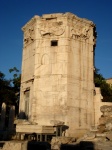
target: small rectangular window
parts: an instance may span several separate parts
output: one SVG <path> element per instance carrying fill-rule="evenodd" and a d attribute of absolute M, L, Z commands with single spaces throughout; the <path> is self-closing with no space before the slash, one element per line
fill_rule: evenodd
<path fill-rule="evenodd" d="M 51 46 L 58 46 L 58 41 L 57 40 L 53 40 L 52 42 L 51 40 Z"/>

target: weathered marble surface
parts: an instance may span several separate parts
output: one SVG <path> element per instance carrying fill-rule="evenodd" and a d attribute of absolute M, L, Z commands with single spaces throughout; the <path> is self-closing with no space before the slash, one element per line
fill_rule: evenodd
<path fill-rule="evenodd" d="M 93 22 L 86 19 L 80 18 L 75 15 L 71 13 L 58 13 L 56 14 L 48 14 L 41 16 L 34 16 L 22 29 L 24 33 L 23 46 L 22 69 L 21 87 L 20 106 L 20 114 L 25 114 L 26 118 L 32 122 L 38 123 L 38 125 L 51 125 L 51 121 L 53 120 L 61 122 L 64 122 L 65 125 L 69 127 L 65 134 L 68 136 L 79 136 L 85 133 L 94 123 L 94 84 L 93 80 L 94 64 L 94 50 L 96 38 L 95 26 Z"/>
<path fill-rule="evenodd" d="M 16 128 L 16 132 L 19 133 L 28 133 L 26 134 L 31 133 L 29 134 L 34 133 L 46 133 L 51 134 L 49 133 L 54 134 L 54 128 L 51 126 L 45 126 L 33 125 L 29 125 L 23 124 L 25 125 L 20 124 L 22 125 L 17 125 Z"/>

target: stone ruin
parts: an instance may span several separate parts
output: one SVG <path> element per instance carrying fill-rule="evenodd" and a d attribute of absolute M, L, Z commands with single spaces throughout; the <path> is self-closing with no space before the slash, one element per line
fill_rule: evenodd
<path fill-rule="evenodd" d="M 13 142 L 6 142 L 2 149 L 7 150 L 13 149 L 22 150 L 31 149 L 29 147 L 40 144 L 38 141 L 43 142 L 50 142 L 51 147 L 45 149 L 63 150 L 67 148 L 69 149 L 73 148 L 85 150 L 89 149 L 96 150 L 109 150 L 112 146 L 111 140 L 112 140 L 112 103 L 107 106 L 101 101 L 102 97 L 99 88 L 94 88 L 94 57 L 96 41 L 96 28 L 93 22 L 83 18 L 80 18 L 71 13 L 58 13 L 54 14 L 47 14 L 40 16 L 34 16 L 22 29 L 24 34 L 23 43 L 22 75 L 21 82 L 20 100 L 19 109 L 19 118 L 14 120 L 14 106 L 11 107 L 9 116 L 9 122 L 7 130 L 4 130 L 6 105 L 4 103 L 2 106 L 0 128 L 3 132 L 2 136 L 2 140 L 11 135 L 15 141 Z M 12 133 L 16 133 L 14 137 Z M 103 140 L 103 146 L 101 143 Z"/>
<path fill-rule="evenodd" d="M 26 140 L 22 138 L 25 137 L 21 135 L 21 139 L 22 140 L 18 139 L 18 135 L 19 134 L 15 133 L 14 120 L 14 107 L 13 105 L 10 109 L 9 118 L 8 128 L 6 130 L 5 125 L 5 120 L 6 106 L 4 102 L 2 105 L 2 106 L 0 122 L 0 134 L 1 142 L 0 146 L 2 150 L 26 150 L 31 148 L 31 150 L 34 146 L 37 148 L 43 149 L 43 148 L 47 150 L 47 149 L 51 150 L 64 150 L 68 148 L 70 150 L 74 149 L 81 150 L 88 150 L 88 148 L 91 150 L 111 150 L 112 146 L 112 106 L 106 105 L 101 106 L 100 109 L 100 110 L 102 114 L 99 119 L 99 125 L 95 127 L 96 126 L 91 127 L 83 136 L 79 138 L 73 137 L 67 137 L 64 135 L 56 135 L 56 134 L 52 136 L 51 142 L 49 141 L 49 143 L 47 138 L 43 140 L 47 141 L 45 142 L 41 142 L 41 143 L 36 139 L 31 138 L 31 135 L 29 139 Z M 24 124 L 27 128 L 28 124 L 25 120 L 18 120 L 21 126 L 18 126 L 22 128 L 15 130 L 19 130 L 23 129 Z M 38 128 L 35 128 L 35 132 L 37 130 L 41 132 L 44 132 L 43 129 L 38 126 Z M 46 130 L 48 128 L 45 128 L 47 135 L 48 134 L 48 130 Z M 54 130 L 52 129 L 53 134 L 54 132 Z M 6 140 L 5 143 L 4 145 L 4 140 Z M 61 122 L 58 122 L 58 126 L 59 124 Z M 10 141 L 6 141 L 9 139 L 10 139 Z M 54 123 L 57 125 L 57 122 Z M 13 142 L 11 139 L 12 136 Z M 28 128 L 30 131 L 32 130 Z M 39 140 L 43 141 L 42 139 Z M 51 130 L 51 129 L 49 130 L 50 132 Z M 30 122 L 29 125 L 31 124 Z"/>
<path fill-rule="evenodd" d="M 12 138 L 12 136 L 16 134 L 14 123 L 15 117 L 15 106 L 11 106 L 9 112 L 8 116 L 8 120 L 7 122 L 6 113 L 6 107 L 7 107 L 5 103 L 2 103 L 1 111 L 0 122 L 0 140 L 7 140 Z"/>
<path fill-rule="evenodd" d="M 22 119 L 26 119 L 29 125 L 24 125 L 22 130 L 22 124 L 17 124 L 17 131 L 22 133 L 30 131 L 35 131 L 35 128 L 51 128 L 50 133 L 55 125 L 55 129 L 59 135 L 63 134 L 66 136 L 74 136 L 79 137 L 83 135 L 90 127 L 94 125 L 94 89 L 95 91 L 94 82 L 94 53 L 96 41 L 96 28 L 93 22 L 83 18 L 80 18 L 75 15 L 71 13 L 57 13 L 53 14 L 47 14 L 40 16 L 36 15 L 22 27 L 23 35 L 23 46 L 22 69 L 21 87 L 20 96 L 19 112 Z M 36 134 L 45 134 L 38 131 L 36 131 Z M 66 126 L 66 130 L 61 131 L 62 127 L 64 130 Z"/>
<path fill-rule="evenodd" d="M 111 131 L 112 129 L 112 106 L 103 105 L 103 107 L 102 105 L 100 109 L 102 113 L 102 115 L 99 119 L 99 128 L 101 131 L 102 132 Z"/>
<path fill-rule="evenodd" d="M 111 150 L 112 148 L 112 104 L 111 106 L 105 105 L 104 105 L 100 107 L 100 112 L 101 110 L 102 114 L 99 119 L 99 125 L 95 127 L 91 127 L 91 128 L 85 135 L 80 138 L 77 139 L 73 137 L 53 137 L 52 141 L 51 142 L 52 147 L 50 148 L 54 149 L 61 150 L 59 149 L 64 150 L 68 148 L 69 149 L 73 149 L 71 148 L 82 150 L 89 150 L 87 149 L 94 150 Z"/>

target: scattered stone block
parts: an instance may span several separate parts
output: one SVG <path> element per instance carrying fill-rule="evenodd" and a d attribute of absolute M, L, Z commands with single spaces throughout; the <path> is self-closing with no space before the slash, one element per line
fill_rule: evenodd
<path fill-rule="evenodd" d="M 112 141 L 112 132 L 108 132 L 106 135 L 106 138 L 111 141 Z"/>

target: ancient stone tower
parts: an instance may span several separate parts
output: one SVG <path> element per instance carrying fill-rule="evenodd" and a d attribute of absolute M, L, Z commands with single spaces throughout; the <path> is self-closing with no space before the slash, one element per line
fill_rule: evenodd
<path fill-rule="evenodd" d="M 84 133 L 88 129 L 94 124 L 94 104 L 93 100 L 94 94 L 94 83 L 93 79 L 94 65 L 94 59 L 95 33 L 95 25 L 90 20 L 80 18 L 75 15 L 71 13 L 58 13 L 54 14 L 46 14 L 42 16 L 34 16 L 22 29 L 24 33 L 24 37 L 22 65 L 21 93 L 20 100 L 20 105 L 19 109 L 20 113 L 24 112 L 30 122 L 34 122 L 39 124 L 37 125 L 44 125 L 63 124 L 67 126 L 66 135 L 68 136 L 72 136 Z"/>

